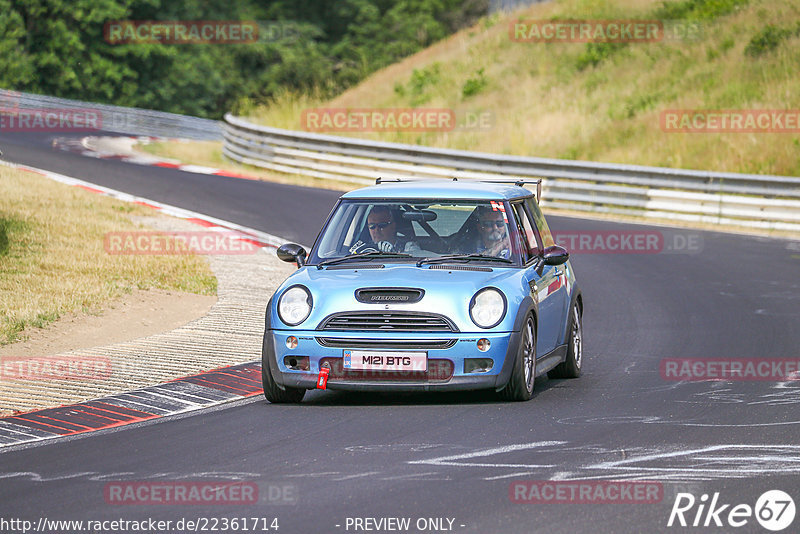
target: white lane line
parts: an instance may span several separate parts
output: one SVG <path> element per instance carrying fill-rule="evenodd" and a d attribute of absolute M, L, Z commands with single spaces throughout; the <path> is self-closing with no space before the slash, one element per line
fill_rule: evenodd
<path fill-rule="evenodd" d="M 316 477 L 323 476 L 337 475 L 342 473 L 338 472 L 313 472 L 315 473 L 310 473 L 288 474 L 284 475 L 284 477 L 289 478 Z"/>
<path fill-rule="evenodd" d="M 41 482 L 46 482 L 78 478 L 89 475 L 96 475 L 98 472 L 91 471 L 89 472 L 79 472 L 66 475 L 46 478 L 35 472 L 18 472 L 0 473 L 0 479 L 23 477 L 29 477 L 30 481 Z"/>
<path fill-rule="evenodd" d="M 537 472 L 531 471 L 522 471 L 524 472 L 519 472 L 508 474 L 496 476 L 488 477 L 484 477 L 483 480 L 489 481 L 524 476 L 534 475 Z"/>
<path fill-rule="evenodd" d="M 527 468 L 529 469 L 540 468 L 555 467 L 546 463 L 542 465 L 534 464 L 481 463 L 463 462 L 458 461 L 473 458 L 485 457 L 522 450 L 526 450 L 566 444 L 568 442 L 562 441 L 542 441 L 524 444 L 517 444 L 481 450 L 462 454 L 446 456 L 423 460 L 417 460 L 406 462 L 410 464 L 415 464 L 449 466 L 466 467 L 504 467 Z"/>
<path fill-rule="evenodd" d="M 712 446 L 695 449 L 670 452 L 661 452 L 648 455 L 612 461 L 602 462 L 592 467 L 601 469 L 606 468 L 620 468 L 621 465 L 626 464 L 646 462 L 652 460 L 661 460 L 669 458 L 674 458 L 682 456 L 692 456 L 697 454 L 731 449 L 738 450 L 752 450 L 775 449 L 792 450 L 800 452 L 800 446 L 794 445 L 714 445 Z"/>
<path fill-rule="evenodd" d="M 365 477 L 381 473 L 378 471 L 371 471 L 373 472 L 368 472 L 349 475 L 332 479 L 334 481 L 341 481 Z"/>
<path fill-rule="evenodd" d="M 424 473 L 420 473 L 383 477 L 379 480 L 387 481 L 406 480 L 417 480 L 424 476 L 426 480 L 451 480 L 451 477 L 437 478 L 429 478 L 429 475 L 438 475 L 438 472 L 428 472 Z"/>

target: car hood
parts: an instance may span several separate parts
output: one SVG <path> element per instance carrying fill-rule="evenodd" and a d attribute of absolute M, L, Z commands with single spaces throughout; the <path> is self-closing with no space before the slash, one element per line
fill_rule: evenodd
<path fill-rule="evenodd" d="M 291 275 L 276 291 L 271 308 L 273 329 L 287 328 L 277 316 L 277 301 L 286 289 L 295 285 L 304 285 L 311 293 L 313 301 L 312 311 L 308 318 L 295 328 L 314 330 L 328 316 L 335 313 L 351 311 L 376 311 L 391 310 L 436 313 L 445 316 L 452 321 L 461 332 L 472 332 L 485 331 L 475 326 L 469 315 L 469 304 L 476 292 L 487 287 L 494 287 L 502 291 L 506 297 L 508 309 L 515 310 L 527 292 L 522 269 L 505 267 L 488 267 L 491 271 L 461 270 L 468 266 L 462 265 L 431 269 L 429 265 L 417 267 L 413 264 L 387 264 L 382 268 L 330 268 L 319 269 L 315 266 L 303 267 Z M 357 301 L 355 291 L 364 288 L 414 288 L 424 290 L 424 295 L 417 303 L 365 303 Z M 513 314 L 507 312 L 502 322 L 491 331 L 512 330 Z"/>

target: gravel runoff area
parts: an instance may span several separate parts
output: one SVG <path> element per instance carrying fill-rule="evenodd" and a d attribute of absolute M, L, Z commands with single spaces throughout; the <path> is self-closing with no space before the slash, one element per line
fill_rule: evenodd
<path fill-rule="evenodd" d="M 206 256 L 218 281 L 218 301 L 206 315 L 172 331 L 115 344 L 66 352 L 46 358 L 55 362 L 98 362 L 108 372 L 93 372 L 94 378 L 43 379 L 0 378 L 0 416 L 11 415 L 13 411 L 22 412 L 74 403 L 124 392 L 160 383 L 199 372 L 260 359 L 266 304 L 276 288 L 296 267 L 277 258 L 274 249 L 263 248 L 252 254 Z M 166 231 L 197 231 L 203 228 L 179 219 L 162 216 L 139 220 L 151 228 Z M 37 362 L 42 363 L 45 358 L 36 358 Z"/>

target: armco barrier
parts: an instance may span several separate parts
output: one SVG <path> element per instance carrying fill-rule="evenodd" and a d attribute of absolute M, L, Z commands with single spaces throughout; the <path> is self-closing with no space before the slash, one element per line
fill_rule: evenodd
<path fill-rule="evenodd" d="M 260 126 L 227 113 L 223 125 L 224 155 L 233 160 L 281 172 L 331 179 L 371 183 L 378 177 L 409 179 L 450 178 L 483 180 L 538 177 L 543 178 L 543 206 L 593 212 L 622 214 L 788 231 L 800 231 L 800 177 L 727 173 L 501 155 L 363 140 Z"/>
<path fill-rule="evenodd" d="M 181 138 L 203 140 L 221 140 L 222 134 L 219 121 L 157 111 L 93 103 L 0 89 L 0 114 L 13 115 L 32 110 L 43 112 L 47 110 L 62 111 L 71 110 L 92 111 L 98 114 L 100 119 L 97 125 L 101 130 L 111 132 L 137 136 L 147 136 L 171 138 Z"/>

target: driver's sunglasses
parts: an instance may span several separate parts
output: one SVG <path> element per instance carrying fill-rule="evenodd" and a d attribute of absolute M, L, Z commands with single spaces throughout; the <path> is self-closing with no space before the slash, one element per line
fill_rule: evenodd
<path fill-rule="evenodd" d="M 392 222 L 383 222 L 379 223 L 369 223 L 368 226 L 369 230 L 373 230 L 378 229 L 382 230 L 386 228 L 392 224 Z"/>
<path fill-rule="evenodd" d="M 504 221 L 481 221 L 480 223 L 481 227 L 487 229 L 492 228 L 493 225 L 496 228 L 502 228 L 506 225 Z"/>

